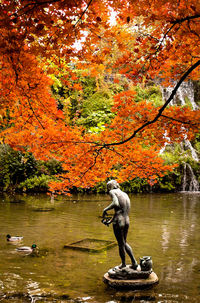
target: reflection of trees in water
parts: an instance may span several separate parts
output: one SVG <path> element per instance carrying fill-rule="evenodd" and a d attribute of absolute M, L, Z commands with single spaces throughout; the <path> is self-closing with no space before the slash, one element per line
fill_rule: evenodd
<path fill-rule="evenodd" d="M 184 257 L 182 257 L 182 259 L 178 262 L 175 261 L 177 260 L 171 260 L 169 261 L 167 266 L 164 271 L 163 278 L 166 282 L 175 283 L 182 281 L 183 285 L 185 283 L 187 284 L 192 282 L 194 278 L 193 277 L 194 270 L 197 265 L 199 262 L 197 258 L 192 258 L 192 260 L 190 264 L 187 264 Z"/>
<path fill-rule="evenodd" d="M 165 219 L 164 223 L 161 228 L 162 233 L 161 237 L 162 236 L 161 244 L 162 246 L 163 251 L 166 251 L 168 248 L 169 247 L 170 233 L 168 230 L 168 226 L 167 225 L 168 221 L 166 220 Z"/>
<path fill-rule="evenodd" d="M 198 231 L 199 225 L 198 211 L 197 210 L 199 207 L 200 194 L 182 194 L 182 202 L 180 206 L 182 207 L 182 211 L 181 215 L 177 213 L 180 217 L 176 219 L 175 215 L 174 218 L 164 221 L 161 227 L 161 236 L 162 238 L 161 243 L 163 252 L 167 255 L 166 259 L 167 261 L 163 273 L 163 279 L 174 283 L 178 282 L 183 281 L 183 283 L 193 279 L 194 270 L 199 263 L 199 259 L 198 255 L 194 255 L 197 250 L 197 246 L 199 245 L 199 235 Z M 175 252 L 171 256 L 171 249 L 175 248 Z M 176 225 L 176 220 L 179 220 L 180 224 Z"/>

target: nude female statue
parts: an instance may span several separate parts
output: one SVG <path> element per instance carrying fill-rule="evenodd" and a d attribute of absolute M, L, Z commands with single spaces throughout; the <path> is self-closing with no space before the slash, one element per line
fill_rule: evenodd
<path fill-rule="evenodd" d="M 125 256 L 126 252 L 128 254 L 131 260 L 133 269 L 136 269 L 138 265 L 135 258 L 134 257 L 132 250 L 130 246 L 126 241 L 129 227 L 129 218 L 128 214 L 130 209 L 130 200 L 127 194 L 120 189 L 119 185 L 116 180 L 112 180 L 107 183 L 107 189 L 112 199 L 112 203 L 103 210 L 103 218 L 102 222 L 106 225 L 113 223 L 113 227 L 114 233 L 118 243 L 119 248 L 119 252 L 122 263 L 118 268 L 122 268 L 126 267 Z M 114 215 L 109 221 L 105 220 L 106 214 L 107 216 L 107 211 L 111 209 L 114 209 Z"/>

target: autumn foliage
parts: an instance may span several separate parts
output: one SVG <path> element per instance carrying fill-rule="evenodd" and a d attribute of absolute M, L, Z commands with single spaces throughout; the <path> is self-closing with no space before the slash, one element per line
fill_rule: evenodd
<path fill-rule="evenodd" d="M 169 106 L 172 98 L 159 107 L 146 100 L 136 103 L 135 90 L 128 90 L 115 95 L 113 107 L 114 118 L 110 124 L 105 126 L 105 130 L 97 134 L 88 132 L 82 127 L 67 121 L 63 111 L 59 109 L 50 89 L 52 82 L 48 74 L 63 72 L 62 83 L 75 90 L 81 90 L 81 85 L 73 82 L 75 76 L 72 70 L 73 65 L 84 70 L 86 74 L 95 77 L 112 74 L 117 82 L 120 74 L 124 75 L 134 84 L 145 85 L 149 80 L 161 79 L 163 85 L 173 84 L 175 92 L 183 81 L 189 78 L 199 79 L 200 2 L 196 0 L 161 0 L 149 1 L 145 0 L 131 1 L 118 0 L 114 1 L 91 0 L 87 2 L 80 0 L 73 1 L 65 0 L 0 1 L 0 70 L 0 88 L 1 92 L 0 103 L 0 140 L 16 149 L 27 150 L 33 153 L 37 159 L 47 160 L 53 158 L 62 162 L 63 174 L 59 176 L 59 182 L 51 183 L 51 191 L 67 192 L 72 186 L 88 188 L 110 177 L 115 178 L 120 182 L 137 177 L 146 178 L 152 184 L 174 166 L 165 165 L 158 153 L 170 137 L 170 142 L 180 142 L 186 137 L 192 139 L 199 128 L 200 111 L 194 111 L 188 107 Z M 110 16 L 115 16 L 114 21 Z M 172 83 L 175 79 L 177 84 Z"/>

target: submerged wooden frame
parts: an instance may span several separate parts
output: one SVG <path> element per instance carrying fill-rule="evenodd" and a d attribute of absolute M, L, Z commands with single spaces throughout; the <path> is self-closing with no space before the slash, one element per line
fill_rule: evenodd
<path fill-rule="evenodd" d="M 68 248 L 77 250 L 93 252 L 99 252 L 104 251 L 113 247 L 118 244 L 115 241 L 105 240 L 90 238 L 85 238 L 84 239 L 68 244 L 66 244 L 65 243 L 64 248 Z M 93 247 L 91 247 L 88 245 L 84 243 L 90 242 L 93 243 Z M 95 243 L 98 244 L 102 243 L 102 244 L 100 248 L 96 247 L 95 248 Z"/>

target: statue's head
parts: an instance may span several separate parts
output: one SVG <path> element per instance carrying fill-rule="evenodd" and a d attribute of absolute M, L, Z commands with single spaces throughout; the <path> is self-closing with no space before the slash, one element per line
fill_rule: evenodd
<path fill-rule="evenodd" d="M 120 188 L 120 187 L 116 180 L 110 180 L 107 184 L 107 190 L 110 191 L 110 190 Z"/>

